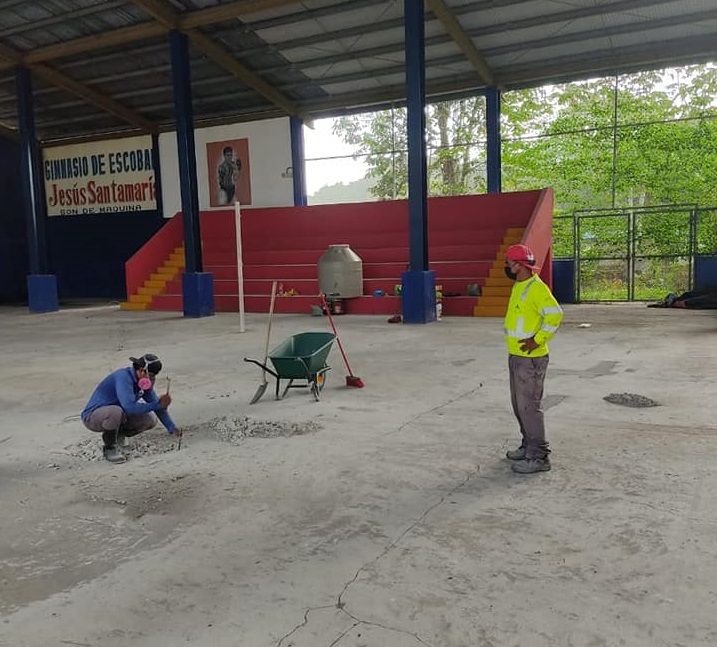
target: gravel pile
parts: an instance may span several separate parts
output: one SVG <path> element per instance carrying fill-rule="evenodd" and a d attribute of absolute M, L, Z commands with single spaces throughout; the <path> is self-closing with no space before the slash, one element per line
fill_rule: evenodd
<path fill-rule="evenodd" d="M 628 393 L 621 393 L 619 394 L 613 393 L 603 397 L 603 399 L 608 402 L 624 406 L 639 408 L 642 408 L 660 406 L 660 403 L 647 397 L 641 395 Z"/>
<path fill-rule="evenodd" d="M 314 422 L 299 423 L 283 421 L 254 420 L 247 417 L 230 417 L 224 416 L 212 420 L 196 428 L 198 431 L 209 432 L 221 441 L 234 445 L 238 445 L 246 438 L 266 438 L 287 437 L 312 433 L 320 430 L 322 426 Z"/>
<path fill-rule="evenodd" d="M 177 450 L 177 439 L 165 432 L 146 432 L 137 436 L 125 439 L 128 445 L 120 449 L 128 460 L 141 457 L 166 453 Z M 96 434 L 83 440 L 76 444 L 65 448 L 66 452 L 70 455 L 83 460 L 94 461 L 104 460 L 102 448 L 102 441 L 100 435 Z"/>

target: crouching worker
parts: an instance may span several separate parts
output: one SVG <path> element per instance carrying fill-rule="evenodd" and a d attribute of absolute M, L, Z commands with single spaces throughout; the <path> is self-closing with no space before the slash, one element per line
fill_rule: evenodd
<path fill-rule="evenodd" d="M 162 370 L 162 363 L 156 355 L 146 354 L 139 358 L 130 358 L 132 366 L 116 370 L 103 379 L 96 388 L 81 415 L 85 427 L 94 432 L 102 433 L 104 455 L 107 460 L 114 463 L 124 462 L 125 458 L 120 449 L 126 437 L 131 437 L 157 426 L 157 416 L 169 433 L 181 438 L 182 432 L 174 423 L 166 410 L 171 403 L 171 396 L 167 393 L 158 397 L 154 389 L 154 384 L 157 374 Z"/>

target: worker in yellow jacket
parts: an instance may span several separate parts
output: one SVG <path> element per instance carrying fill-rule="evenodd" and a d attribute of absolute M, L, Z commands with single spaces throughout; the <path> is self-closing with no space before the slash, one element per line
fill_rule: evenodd
<path fill-rule="evenodd" d="M 522 440 L 519 448 L 507 452 L 507 458 L 513 461 L 511 468 L 516 472 L 526 474 L 551 470 L 549 457 L 550 451 L 545 432 L 542 407 L 543 389 L 549 358 L 547 343 L 559 328 L 563 317 L 563 312 L 549 288 L 537 275 L 538 269 L 533 252 L 526 245 L 513 245 L 507 249 L 505 273 L 514 282 L 505 319 L 505 334 L 509 357 L 509 371 L 511 400 L 514 413 L 519 423 Z"/>

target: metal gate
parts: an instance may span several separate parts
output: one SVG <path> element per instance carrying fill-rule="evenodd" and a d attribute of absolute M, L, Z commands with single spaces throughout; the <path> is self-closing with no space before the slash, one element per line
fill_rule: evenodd
<path fill-rule="evenodd" d="M 696 205 L 670 205 L 638 208 L 576 210 L 571 217 L 556 218 L 555 237 L 572 233 L 573 255 L 575 262 L 576 301 L 612 301 L 657 300 L 671 292 L 680 293 L 692 289 L 694 260 L 697 247 L 698 210 Z M 573 232 L 567 231 L 572 224 Z"/>

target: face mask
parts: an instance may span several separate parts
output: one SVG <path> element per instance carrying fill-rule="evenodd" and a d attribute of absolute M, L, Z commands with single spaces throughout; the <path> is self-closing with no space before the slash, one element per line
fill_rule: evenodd
<path fill-rule="evenodd" d="M 511 271 L 508 265 L 507 267 L 507 264 L 504 268 L 505 274 L 509 279 L 514 280 L 517 278 L 517 274 Z"/>
<path fill-rule="evenodd" d="M 152 381 L 147 377 L 143 377 L 138 380 L 138 385 L 141 390 L 146 391 L 151 389 L 152 387 Z"/>

